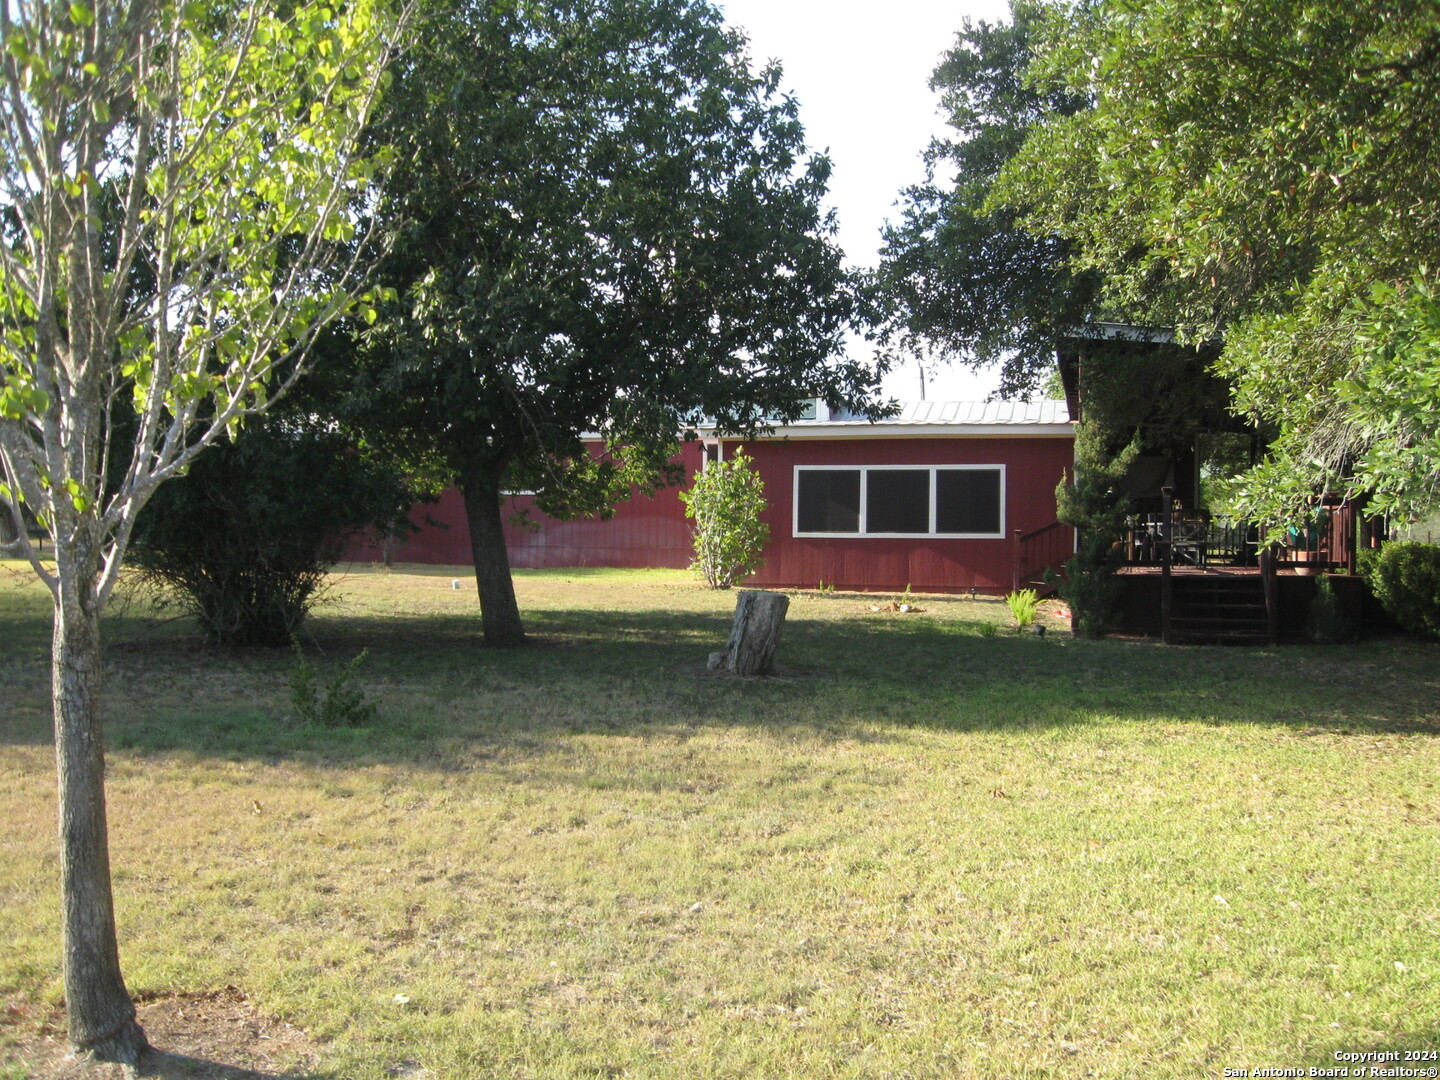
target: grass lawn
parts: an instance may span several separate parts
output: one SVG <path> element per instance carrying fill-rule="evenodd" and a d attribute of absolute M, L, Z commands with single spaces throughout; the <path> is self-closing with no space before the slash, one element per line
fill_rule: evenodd
<path fill-rule="evenodd" d="M 1398 640 L 1343 647 L 1215 649 L 1012 635 L 1001 601 L 921 596 L 917 615 L 871 610 L 884 599 L 842 594 L 794 595 L 774 679 L 742 681 L 706 674 L 705 655 L 723 644 L 734 600 L 674 572 L 519 572 L 516 584 L 536 647 L 505 653 L 480 649 L 473 586 L 460 570 L 349 573 L 307 629 L 325 667 L 370 650 L 359 678 L 381 714 L 366 730 L 307 729 L 289 721 L 289 653 L 209 649 L 140 606 L 106 624 L 111 830 L 123 962 L 132 992 L 146 998 L 235 987 L 309 1036 L 311 1077 L 702 1078 L 1210 1077 L 1230 1069 L 1336 1067 L 1335 1052 L 1440 1049 L 1440 648 Z M 0 566 L 0 1063 L 0 1077 L 25 1076 L 18 1049 L 58 1004 L 57 868 L 47 684 L 48 598 L 11 562 Z"/>

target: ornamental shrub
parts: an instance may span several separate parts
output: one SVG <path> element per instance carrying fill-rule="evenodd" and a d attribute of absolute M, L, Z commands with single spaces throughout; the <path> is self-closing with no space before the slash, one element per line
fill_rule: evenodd
<path fill-rule="evenodd" d="M 1071 606 L 1080 635 L 1089 638 L 1104 637 L 1112 622 L 1121 584 L 1116 576 L 1125 556 L 1121 543 L 1131 502 L 1121 494 L 1124 477 L 1141 449 L 1137 439 L 1117 454 L 1110 453 L 1111 432 L 1096 422 L 1088 420 L 1077 427 L 1074 483 L 1067 477 L 1056 487 L 1057 519 L 1077 529 L 1077 548 L 1065 564 L 1063 578 L 1047 572 L 1046 581 L 1057 586 L 1060 596 Z"/>
<path fill-rule="evenodd" d="M 695 522 L 692 528 L 696 557 L 690 568 L 701 574 L 712 588 L 727 589 L 763 564 L 762 552 L 769 538 L 769 527 L 759 519 L 766 505 L 763 493 L 763 482 L 752 466 L 752 459 L 738 453 L 728 461 L 708 463 L 689 490 L 679 493 L 686 506 L 686 515 Z"/>
<path fill-rule="evenodd" d="M 1396 541 L 1384 544 L 1377 555 L 1363 559 L 1360 568 L 1370 588 L 1387 612 L 1407 631 L 1440 639 L 1440 546 L 1425 543 Z"/>
<path fill-rule="evenodd" d="M 414 497 L 397 470 L 354 452 L 347 438 L 317 422 L 267 418 L 250 421 L 233 442 L 218 443 L 195 461 L 186 475 L 162 486 L 139 517 L 131 549 L 132 561 L 163 599 L 196 618 L 206 638 L 219 645 L 288 645 L 323 590 L 326 574 L 343 553 L 347 539 L 359 530 L 381 527 L 402 519 Z"/>

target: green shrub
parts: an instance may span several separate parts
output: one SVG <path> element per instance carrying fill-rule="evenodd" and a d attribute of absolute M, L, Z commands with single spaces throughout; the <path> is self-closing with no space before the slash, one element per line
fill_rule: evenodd
<path fill-rule="evenodd" d="M 1037 616 L 1039 598 L 1036 589 L 1028 588 L 1007 594 L 1004 598 L 1020 631 L 1034 624 Z"/>
<path fill-rule="evenodd" d="M 1322 575 L 1317 579 L 1306 628 L 1309 639 L 1316 644 L 1338 644 L 1354 641 L 1358 635 L 1354 625 L 1345 613 L 1329 577 Z"/>
<path fill-rule="evenodd" d="M 355 676 L 369 653 L 364 649 L 347 663 L 337 666 L 322 692 L 318 688 L 319 674 L 315 666 L 307 660 L 300 646 L 295 643 L 296 662 L 290 673 L 289 682 L 294 718 L 301 723 L 327 728 L 358 727 L 365 726 L 374 720 L 377 710 L 375 704 L 365 701 L 365 693 L 355 682 Z"/>
<path fill-rule="evenodd" d="M 402 520 L 413 498 L 398 470 L 355 453 L 346 437 L 323 425 L 291 419 L 252 420 L 234 441 L 217 444 L 194 462 L 188 474 L 162 486 L 139 517 L 131 550 L 133 562 L 164 599 L 195 616 L 206 637 L 217 644 L 283 646 L 291 641 L 323 588 L 326 575 L 355 531 Z"/>
<path fill-rule="evenodd" d="M 1397 541 L 1385 544 L 1375 556 L 1368 556 L 1360 562 L 1360 569 L 1373 593 L 1393 619 L 1408 631 L 1440 639 L 1440 546 L 1417 542 Z"/>
<path fill-rule="evenodd" d="M 1368 585 L 1374 573 L 1380 554 L 1380 550 L 1376 548 L 1359 548 L 1356 553 L 1356 572 Z"/>
<path fill-rule="evenodd" d="M 694 520 L 693 533 L 696 556 L 691 568 L 701 574 L 712 588 L 726 589 L 758 568 L 763 561 L 762 551 L 769 538 L 769 527 L 759 519 L 766 505 L 763 493 L 763 481 L 752 467 L 752 460 L 741 453 L 727 461 L 708 463 L 704 471 L 697 476 L 691 489 L 679 495 L 686 505 L 686 516 Z"/>
<path fill-rule="evenodd" d="M 1141 444 L 1134 440 L 1116 455 L 1109 452 L 1110 432 L 1102 426 L 1089 420 L 1077 426 L 1075 467 L 1073 483 L 1067 476 L 1056 489 L 1057 519 L 1077 529 L 1076 550 L 1065 563 L 1063 576 L 1047 570 L 1045 577 L 1073 611 L 1080 637 L 1101 638 L 1110 628 L 1122 585 L 1116 576 L 1125 556 L 1123 546 L 1117 542 L 1123 536 L 1131 502 L 1122 494 L 1124 478 L 1139 452 Z"/>

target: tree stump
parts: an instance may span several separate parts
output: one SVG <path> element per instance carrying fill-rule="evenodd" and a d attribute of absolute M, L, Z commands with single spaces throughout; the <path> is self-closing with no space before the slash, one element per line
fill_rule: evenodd
<path fill-rule="evenodd" d="M 711 655 L 709 666 L 713 671 L 723 666 L 730 674 L 749 676 L 768 674 L 772 670 L 774 655 L 789 603 L 788 597 L 783 594 L 759 590 L 746 590 L 739 593 L 731 632 L 725 651 Z"/>

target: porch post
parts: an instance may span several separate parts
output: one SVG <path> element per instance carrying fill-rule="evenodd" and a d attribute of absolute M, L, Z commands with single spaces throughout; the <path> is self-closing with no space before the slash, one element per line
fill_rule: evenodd
<path fill-rule="evenodd" d="M 1172 502 L 1173 488 L 1168 485 L 1161 487 L 1163 507 L 1161 527 L 1162 549 L 1161 576 L 1161 642 L 1168 645 L 1173 643 L 1172 636 L 1173 583 L 1172 578 Z"/>
<path fill-rule="evenodd" d="M 1360 525 L 1359 516 L 1355 502 L 1347 499 L 1342 505 L 1345 516 L 1344 541 L 1345 569 L 1346 573 L 1353 576 L 1357 573 L 1357 551 L 1359 540 Z"/>
<path fill-rule="evenodd" d="M 1269 644 L 1274 645 L 1278 643 L 1278 583 L 1276 577 L 1276 560 L 1274 544 L 1268 544 L 1260 551 L 1259 564 L 1264 596 Z"/>
<path fill-rule="evenodd" d="M 1012 546 L 1012 593 L 1020 591 L 1021 575 L 1021 542 L 1022 530 L 1016 527 L 1013 531 Z"/>

